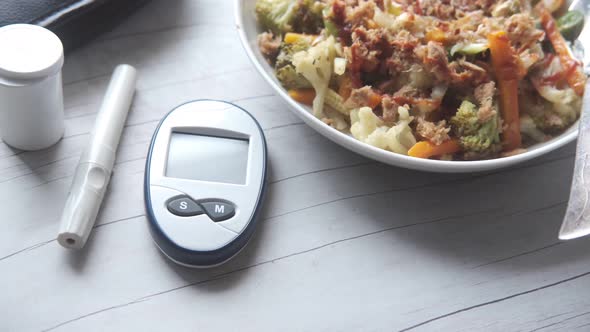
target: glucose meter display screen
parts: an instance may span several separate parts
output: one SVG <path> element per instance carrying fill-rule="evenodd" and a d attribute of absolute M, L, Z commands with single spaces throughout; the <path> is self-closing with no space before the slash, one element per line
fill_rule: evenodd
<path fill-rule="evenodd" d="M 171 136 L 166 169 L 166 176 L 170 177 L 214 182 L 218 182 L 234 184 L 245 184 L 246 180 L 249 140 L 180 133 L 173 132 Z"/>

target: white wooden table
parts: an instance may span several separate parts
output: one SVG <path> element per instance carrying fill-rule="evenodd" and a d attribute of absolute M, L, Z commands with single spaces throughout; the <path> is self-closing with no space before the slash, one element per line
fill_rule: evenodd
<path fill-rule="evenodd" d="M 253 69 L 238 40 L 231 1 L 154 0 L 122 25 L 87 46 L 68 55 L 64 71 L 66 114 L 66 132 L 63 141 L 46 151 L 21 153 L 0 145 L 0 331 L 480 331 L 590 331 L 590 239 L 560 243 L 556 236 L 565 208 L 573 164 L 573 145 L 512 169 L 484 174 L 446 175 L 416 172 L 379 164 L 338 147 L 300 122 Z M 262 125 L 267 137 L 271 170 L 269 190 L 259 229 L 245 251 L 227 265 L 209 270 L 192 270 L 172 265 L 155 249 L 147 228 L 142 195 L 145 156 L 151 135 L 161 117 L 176 105 L 199 97 L 230 100 L 252 112 Z M 133 63 L 140 71 L 138 92 L 125 129 L 109 191 L 86 249 L 80 252 L 66 251 L 55 242 L 59 218 L 79 155 L 84 146 L 112 68 L 119 63 Z"/>

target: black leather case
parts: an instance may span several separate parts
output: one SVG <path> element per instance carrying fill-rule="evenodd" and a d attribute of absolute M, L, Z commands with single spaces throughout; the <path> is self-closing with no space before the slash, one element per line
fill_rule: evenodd
<path fill-rule="evenodd" d="M 46 27 L 56 33 L 61 39 L 66 50 L 71 49 L 89 41 L 97 35 L 110 29 L 129 15 L 148 0 L 0 0 L 0 26 L 17 23 L 27 23 L 40 25 Z"/>

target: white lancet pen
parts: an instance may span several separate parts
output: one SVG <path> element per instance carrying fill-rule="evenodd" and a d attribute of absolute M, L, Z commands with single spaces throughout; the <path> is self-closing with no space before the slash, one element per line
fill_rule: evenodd
<path fill-rule="evenodd" d="M 65 248 L 79 249 L 84 246 L 93 227 L 111 176 L 120 139 L 135 90 L 137 73 L 134 67 L 127 65 L 119 65 L 114 71 L 96 119 L 96 122 L 87 147 L 83 152 L 79 161 L 61 219 L 61 224 L 58 236 L 58 242 Z"/>

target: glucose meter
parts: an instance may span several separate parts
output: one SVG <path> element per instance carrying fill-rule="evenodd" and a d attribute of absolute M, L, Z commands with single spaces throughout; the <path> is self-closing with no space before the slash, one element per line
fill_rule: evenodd
<path fill-rule="evenodd" d="M 249 113 L 237 106 L 226 102 L 210 100 L 198 100 L 181 105 L 170 112 L 161 121 L 154 133 L 147 157 L 144 188 L 145 203 L 150 231 L 157 246 L 169 258 L 179 264 L 192 267 L 206 267 L 218 265 L 230 259 L 244 247 L 254 231 L 265 188 L 266 170 L 266 145 L 264 135 L 258 123 Z"/>

